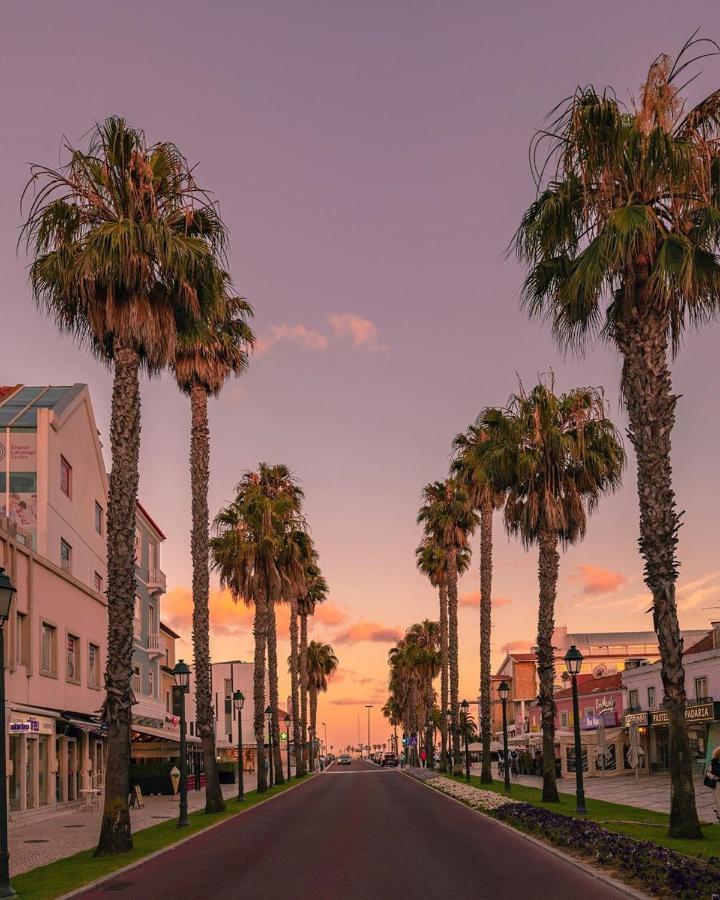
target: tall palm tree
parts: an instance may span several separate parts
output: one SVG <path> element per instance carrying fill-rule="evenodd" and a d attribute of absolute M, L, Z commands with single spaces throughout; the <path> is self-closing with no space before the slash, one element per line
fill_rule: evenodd
<path fill-rule="evenodd" d="M 688 111 L 677 82 L 703 53 L 718 53 L 716 43 L 697 40 L 693 34 L 673 64 L 664 54 L 653 61 L 638 101 L 626 109 L 612 89 L 581 88 L 559 107 L 555 118 L 535 141 L 535 159 L 545 143 L 549 163 L 537 172 L 538 196 L 524 217 L 516 238 L 517 251 L 530 270 L 524 285 L 524 299 L 530 313 L 549 319 L 560 343 L 580 346 L 597 335 L 615 345 L 623 358 L 621 388 L 629 418 L 628 433 L 636 453 L 640 522 L 640 551 L 645 563 L 645 582 L 652 594 L 654 627 L 658 637 L 664 692 L 668 702 L 671 782 L 670 836 L 700 838 L 684 709 L 686 697 L 675 589 L 678 565 L 676 551 L 680 521 L 673 488 L 670 455 L 677 397 L 673 392 L 668 357 L 676 352 L 688 325 L 702 325 L 717 314 L 720 303 L 720 264 L 717 254 L 720 231 L 720 92 L 715 91 Z"/>
<path fill-rule="evenodd" d="M 477 422 L 456 437 L 453 444 L 455 455 L 451 469 L 465 487 L 475 508 L 480 514 L 480 666 L 482 753 L 481 783 L 492 784 L 493 779 L 491 767 L 491 616 L 493 525 L 493 511 L 501 507 L 504 501 L 504 492 L 496 490 L 488 478 L 483 463 L 482 448 L 487 439 L 487 434 Z"/>
<path fill-rule="evenodd" d="M 303 770 L 310 760 L 308 737 L 308 686 L 309 682 L 308 631 L 308 617 L 314 613 L 317 604 L 326 601 L 328 590 L 328 585 L 316 563 L 312 562 L 307 566 L 306 577 L 306 588 L 303 594 L 297 598 L 300 627 L 299 669 L 301 729 L 301 740 L 303 763 Z"/>
<path fill-rule="evenodd" d="M 543 734 L 543 801 L 558 802 L 554 756 L 554 650 L 552 642 L 559 562 L 558 545 L 565 547 L 582 539 L 586 533 L 587 516 L 597 507 L 600 497 L 619 488 L 625 458 L 619 435 L 607 415 L 602 392 L 591 388 L 580 388 L 556 397 L 551 386 L 540 383 L 528 394 L 522 393 L 512 397 L 506 410 L 487 408 L 480 422 L 489 439 L 482 445 L 483 461 L 487 475 L 498 490 L 506 491 L 505 524 L 509 533 L 519 535 L 525 548 L 538 545 L 539 603 L 537 645 L 539 696 Z"/>
<path fill-rule="evenodd" d="M 478 524 L 478 519 L 465 489 L 454 479 L 448 477 L 447 481 L 430 483 L 423 489 L 421 506 L 417 520 L 419 524 L 423 524 L 427 535 L 431 536 L 444 550 L 447 557 L 449 682 L 453 771 L 461 773 L 462 764 L 461 759 L 459 727 L 459 666 L 458 643 L 458 577 L 463 553 L 469 546 L 469 538 Z"/>
<path fill-rule="evenodd" d="M 180 389 L 191 398 L 190 474 L 192 507 L 191 550 L 193 565 L 193 643 L 195 674 L 197 730 L 202 742 L 206 783 L 206 812 L 215 812 L 225 808 L 217 765 L 215 743 L 215 719 L 213 714 L 209 641 L 209 520 L 208 505 L 209 453 L 208 396 L 216 397 L 229 376 L 242 374 L 248 366 L 248 350 L 253 346 L 254 336 L 246 320 L 253 312 L 247 302 L 229 293 L 229 278 L 219 272 L 223 290 L 219 309 L 206 320 L 198 323 L 191 322 L 180 333 L 176 348 L 173 370 Z"/>
<path fill-rule="evenodd" d="M 134 539 L 140 433 L 139 370 L 159 371 L 174 359 L 178 318 L 201 317 L 208 301 L 214 302 L 215 261 L 222 253 L 226 237 L 224 225 L 200 188 L 178 148 L 166 141 L 149 146 L 143 133 L 115 116 L 93 128 L 86 150 L 66 144 L 68 163 L 57 169 L 34 165 L 26 190 L 35 191 L 23 232 L 33 259 L 30 274 L 34 297 L 55 319 L 60 330 L 74 335 L 113 369 L 110 436 L 112 460 L 109 484 L 107 527 L 108 595 L 108 644 L 104 714 L 108 729 L 107 770 L 104 807 L 97 856 L 125 852 L 133 848 L 129 814 L 129 757 L 133 696 L 131 688 L 135 583 Z"/>
<path fill-rule="evenodd" d="M 312 739 L 311 744 L 311 766 L 314 755 L 314 741 L 317 725 L 317 715 L 318 697 L 320 692 L 326 692 L 328 687 L 328 680 L 338 668 L 339 661 L 332 648 L 329 644 L 324 644 L 313 640 L 307 646 L 307 686 L 310 704 L 310 727 Z"/>

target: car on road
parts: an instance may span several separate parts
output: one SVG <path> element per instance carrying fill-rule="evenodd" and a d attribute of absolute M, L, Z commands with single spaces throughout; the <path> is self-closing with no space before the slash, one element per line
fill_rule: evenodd
<path fill-rule="evenodd" d="M 337 765 L 351 765 L 352 761 L 350 756 L 347 754 L 341 754 L 337 760 Z"/>
<path fill-rule="evenodd" d="M 397 767 L 399 763 L 397 755 L 393 753 L 386 753 L 382 755 L 379 763 L 381 767 Z"/>

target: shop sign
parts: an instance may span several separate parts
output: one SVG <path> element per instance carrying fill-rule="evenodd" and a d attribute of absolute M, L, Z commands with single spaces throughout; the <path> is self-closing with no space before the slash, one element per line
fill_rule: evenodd
<path fill-rule="evenodd" d="M 702 703 L 704 704 L 688 705 L 685 708 L 685 720 L 688 722 L 704 722 L 714 720 L 714 703 Z M 663 709 L 652 713 L 651 725 L 665 725 L 669 723 L 669 714 L 667 709 Z"/>
<path fill-rule="evenodd" d="M 9 723 L 8 730 L 10 734 L 28 734 L 53 733 L 53 723 L 37 719 L 29 716 L 26 720 L 14 720 Z"/>
<path fill-rule="evenodd" d="M 624 727 L 628 727 L 632 725 L 648 725 L 648 711 L 642 711 L 644 712 L 626 713 L 623 717 L 623 723 Z"/>
<path fill-rule="evenodd" d="M 603 712 L 607 710 L 614 710 L 616 706 L 616 702 L 614 697 L 604 696 L 595 700 L 595 707 L 597 712 Z"/>

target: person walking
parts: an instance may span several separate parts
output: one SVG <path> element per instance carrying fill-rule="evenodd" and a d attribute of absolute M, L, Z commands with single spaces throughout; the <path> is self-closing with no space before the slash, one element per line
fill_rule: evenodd
<path fill-rule="evenodd" d="M 707 764 L 704 775 L 704 785 L 713 790 L 715 810 L 716 817 L 720 823 L 720 745 L 713 750 L 711 761 Z"/>

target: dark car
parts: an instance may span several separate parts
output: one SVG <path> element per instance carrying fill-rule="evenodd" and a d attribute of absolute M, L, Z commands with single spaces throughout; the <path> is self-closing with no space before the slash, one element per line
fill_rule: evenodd
<path fill-rule="evenodd" d="M 338 757 L 337 764 L 340 765 L 351 765 L 352 762 L 351 757 L 347 754 L 342 754 Z"/>
<path fill-rule="evenodd" d="M 397 755 L 393 753 L 386 753 L 381 756 L 380 763 L 381 767 L 396 767 L 399 765 L 399 761 Z"/>

